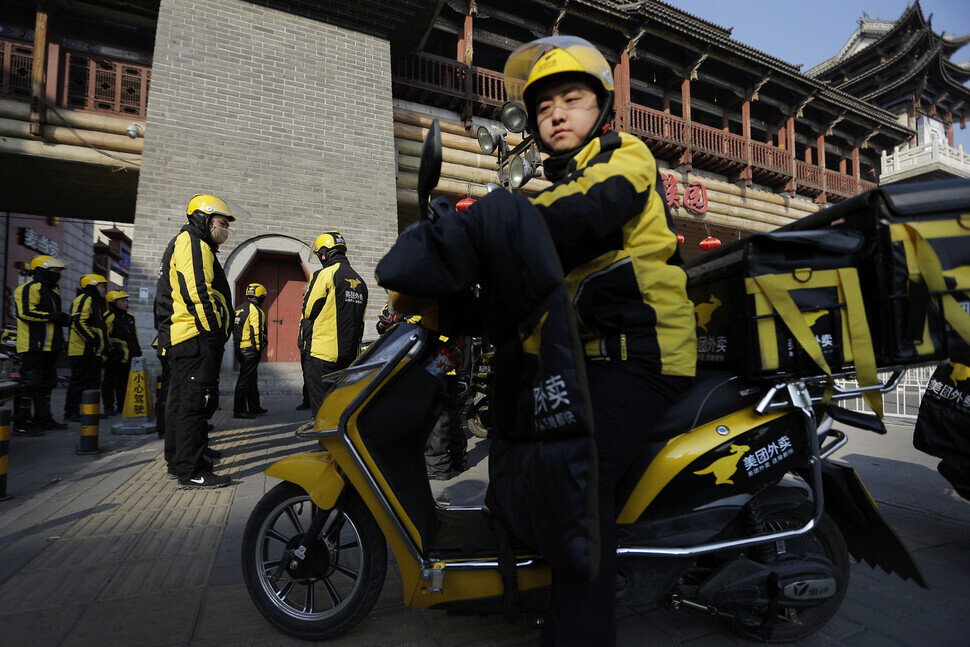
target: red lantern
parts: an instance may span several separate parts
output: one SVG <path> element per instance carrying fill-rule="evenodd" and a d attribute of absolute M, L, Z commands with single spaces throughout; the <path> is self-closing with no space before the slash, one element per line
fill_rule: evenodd
<path fill-rule="evenodd" d="M 455 207 L 457 212 L 461 212 L 467 209 L 477 201 L 471 198 L 465 198 L 458 201 Z"/>
<path fill-rule="evenodd" d="M 683 234 L 678 233 L 677 235 L 678 245 L 680 245 L 684 244 L 685 240 L 685 238 Z"/>
<path fill-rule="evenodd" d="M 699 244 L 699 246 L 702 251 L 709 251 L 717 248 L 721 246 L 721 241 L 717 238 L 709 236 L 703 240 Z"/>

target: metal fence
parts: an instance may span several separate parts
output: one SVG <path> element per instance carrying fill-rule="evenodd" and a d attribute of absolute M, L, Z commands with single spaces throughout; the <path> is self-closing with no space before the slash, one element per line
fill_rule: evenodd
<path fill-rule="evenodd" d="M 922 396 L 931 377 L 936 369 L 936 365 L 914 367 L 907 370 L 896 389 L 883 397 L 884 413 L 886 417 L 900 418 L 915 421 L 918 414 Z M 840 401 L 840 406 L 854 410 L 872 412 L 860 396 L 854 399 Z M 852 388 L 858 385 L 855 380 L 838 380 L 837 383 L 844 388 Z M 884 383 L 892 373 L 886 372 L 880 372 L 879 377 Z"/>

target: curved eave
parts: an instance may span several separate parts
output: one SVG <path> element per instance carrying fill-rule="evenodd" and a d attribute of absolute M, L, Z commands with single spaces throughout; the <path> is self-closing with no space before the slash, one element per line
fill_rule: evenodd
<path fill-rule="evenodd" d="M 926 44 L 924 31 L 912 35 L 903 46 L 896 51 L 891 57 L 884 62 L 875 63 L 864 65 L 857 61 L 854 66 L 863 65 L 865 71 L 845 82 L 837 84 L 838 88 L 851 94 L 857 93 L 854 89 L 866 83 L 869 79 L 877 76 L 888 69 L 896 69 L 902 59 L 910 59 L 917 55 L 913 52 L 921 45 L 928 44 L 929 46 L 922 54 L 918 54 L 917 60 L 926 63 L 926 54 L 938 51 L 939 46 L 934 47 L 931 42 Z"/>
<path fill-rule="evenodd" d="M 912 72 L 887 85 L 883 85 L 863 97 L 867 101 L 875 102 L 878 97 L 889 95 L 892 91 L 915 81 L 925 74 L 934 74 L 934 80 L 947 88 L 948 92 L 963 99 L 965 103 L 970 103 L 970 89 L 947 74 L 940 60 L 940 64 L 915 67 Z"/>
<path fill-rule="evenodd" d="M 932 32 L 924 18 L 918 1 L 908 7 L 890 30 L 867 47 L 844 59 L 836 61 L 831 58 L 832 64 L 828 67 L 823 69 L 824 63 L 809 70 L 810 75 L 824 79 L 826 74 L 837 72 L 838 68 L 848 63 L 858 61 L 861 56 L 868 56 L 893 39 L 898 38 L 898 34 L 903 33 L 912 21 L 916 21 L 915 30 L 918 35 L 928 30 L 932 35 Z"/>

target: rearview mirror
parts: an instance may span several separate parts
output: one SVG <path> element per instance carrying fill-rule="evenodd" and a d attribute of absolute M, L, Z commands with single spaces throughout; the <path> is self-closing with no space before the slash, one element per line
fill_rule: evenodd
<path fill-rule="evenodd" d="M 442 157 L 442 147 L 439 120 L 434 119 L 424 140 L 421 154 L 418 184 L 418 198 L 420 215 L 421 219 L 429 219 L 428 208 L 431 191 L 437 186 L 440 176 Z"/>

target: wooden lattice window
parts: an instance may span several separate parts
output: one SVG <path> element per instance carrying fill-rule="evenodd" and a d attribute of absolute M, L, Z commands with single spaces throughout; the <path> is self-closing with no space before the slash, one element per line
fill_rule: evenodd
<path fill-rule="evenodd" d="M 66 55 L 66 75 L 63 96 L 64 105 L 71 108 L 128 115 L 135 117 L 144 117 L 150 80 L 150 68 L 109 59 L 79 54 L 71 52 Z"/>
<path fill-rule="evenodd" d="M 0 96 L 29 100 L 31 92 L 33 59 L 33 47 L 6 40 L 0 40 Z"/>

